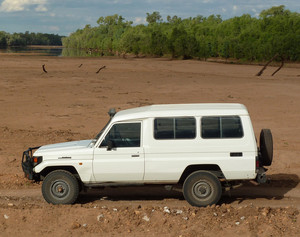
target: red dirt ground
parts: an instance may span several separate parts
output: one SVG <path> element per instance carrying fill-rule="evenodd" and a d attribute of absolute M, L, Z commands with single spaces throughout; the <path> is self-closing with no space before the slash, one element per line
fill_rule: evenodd
<path fill-rule="evenodd" d="M 300 187 L 299 183 L 300 163 L 300 65 L 287 65 L 273 77 L 269 76 L 277 68 L 269 67 L 260 78 L 254 75 L 262 68 L 256 65 L 238 65 L 196 61 L 172 61 L 164 59 L 121 59 L 99 58 L 59 58 L 53 57 L 0 55 L 0 229 L 0 236 L 80 236 L 84 235 L 95 236 L 104 235 L 158 236 L 300 236 Z M 34 184 L 23 178 L 20 161 L 23 150 L 35 146 L 66 141 L 93 138 L 108 120 L 107 110 L 114 106 L 117 110 L 152 104 L 171 103 L 203 103 L 205 102 L 234 102 L 245 104 L 248 108 L 257 137 L 261 128 L 270 128 L 273 134 L 274 144 L 274 161 L 268 172 L 272 183 L 258 186 L 248 181 L 243 187 L 224 194 L 219 205 L 205 208 L 191 207 L 183 198 L 181 193 L 167 191 L 160 187 L 126 188 L 109 188 L 102 190 L 92 190 L 81 195 L 76 205 L 56 206 L 48 204 L 42 198 L 39 184 Z M 104 65 L 107 67 L 96 74 L 97 70 Z M 48 74 L 41 71 L 44 63 Z"/>

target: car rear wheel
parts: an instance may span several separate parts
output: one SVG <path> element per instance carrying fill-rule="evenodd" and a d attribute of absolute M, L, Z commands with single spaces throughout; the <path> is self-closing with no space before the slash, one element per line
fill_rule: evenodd
<path fill-rule="evenodd" d="M 188 203 L 189 203 L 193 206 L 203 207 L 206 206 L 216 204 L 220 200 L 222 193 L 222 189 L 221 184 L 219 180 L 215 175 L 210 172 L 206 171 L 198 171 L 189 175 L 185 181 L 183 185 L 183 194 Z"/>
<path fill-rule="evenodd" d="M 74 175 L 67 171 L 63 170 L 58 170 L 50 173 L 46 176 L 43 182 L 42 187 L 42 193 L 44 198 L 48 203 L 57 204 L 71 204 L 75 202 L 79 194 L 79 184 L 77 180 L 74 176 Z"/>

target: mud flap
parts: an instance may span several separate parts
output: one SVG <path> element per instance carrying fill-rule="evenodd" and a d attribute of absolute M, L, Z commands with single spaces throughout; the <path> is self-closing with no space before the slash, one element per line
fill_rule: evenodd
<path fill-rule="evenodd" d="M 256 178 L 256 180 L 255 178 L 256 182 L 260 184 L 267 183 L 268 180 L 266 174 L 267 169 L 263 168 L 264 167 L 259 167 Z"/>

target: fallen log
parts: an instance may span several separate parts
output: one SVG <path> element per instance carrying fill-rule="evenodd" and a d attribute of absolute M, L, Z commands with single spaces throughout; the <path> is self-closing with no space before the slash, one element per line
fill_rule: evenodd
<path fill-rule="evenodd" d="M 263 72 L 272 61 L 278 57 L 278 54 L 275 54 L 265 65 L 256 75 L 257 76 L 261 76 Z"/>
<path fill-rule="evenodd" d="M 106 68 L 106 66 L 103 66 L 100 68 L 99 69 L 96 73 L 98 74 L 102 69 Z"/>
<path fill-rule="evenodd" d="M 275 70 L 271 76 L 273 76 L 283 67 L 284 63 L 284 59 L 281 55 L 281 59 L 282 59 L 280 67 L 276 70 Z"/>
<path fill-rule="evenodd" d="M 42 68 L 45 73 L 47 73 L 47 70 L 45 68 L 45 63 L 44 65 L 43 63 Z"/>

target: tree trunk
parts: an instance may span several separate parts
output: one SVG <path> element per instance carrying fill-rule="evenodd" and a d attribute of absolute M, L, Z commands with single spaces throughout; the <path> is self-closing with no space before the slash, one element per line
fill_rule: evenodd
<path fill-rule="evenodd" d="M 106 68 L 106 66 L 103 66 L 100 68 L 99 69 L 96 73 L 98 74 L 102 69 Z"/>
<path fill-rule="evenodd" d="M 263 72 L 272 61 L 277 57 L 278 57 L 278 54 L 275 54 L 265 65 L 256 75 L 257 76 L 261 76 Z"/>
<path fill-rule="evenodd" d="M 42 68 L 45 73 L 47 73 L 46 69 L 45 68 L 45 63 L 44 65 L 43 63 Z"/>
<path fill-rule="evenodd" d="M 275 71 L 274 72 L 271 76 L 273 76 L 283 67 L 284 63 L 284 59 L 281 55 L 281 59 L 282 59 L 280 67 Z"/>

